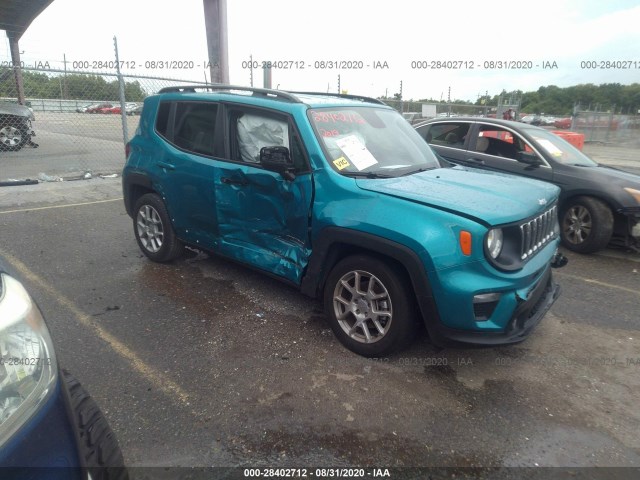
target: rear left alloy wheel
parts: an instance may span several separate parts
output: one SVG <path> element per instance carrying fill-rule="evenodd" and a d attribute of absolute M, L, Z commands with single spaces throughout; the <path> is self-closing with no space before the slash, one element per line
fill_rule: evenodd
<path fill-rule="evenodd" d="M 150 259 L 156 262 L 168 262 L 181 256 L 183 252 L 183 245 L 175 234 L 164 201 L 156 194 L 151 193 L 143 195 L 135 204 L 133 226 L 137 243 L 144 254 Z"/>
<path fill-rule="evenodd" d="M 324 305 L 332 330 L 341 343 L 354 352 L 367 357 L 378 357 L 398 350 L 406 346 L 413 337 L 416 325 L 414 315 L 415 309 L 410 282 L 398 269 L 382 260 L 363 255 L 355 255 L 344 259 L 335 266 L 328 277 L 324 292 Z"/>

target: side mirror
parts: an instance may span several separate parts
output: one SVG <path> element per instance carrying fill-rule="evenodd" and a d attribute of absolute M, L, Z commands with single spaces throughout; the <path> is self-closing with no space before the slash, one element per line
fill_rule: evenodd
<path fill-rule="evenodd" d="M 295 177 L 293 171 L 294 165 L 288 148 L 283 146 L 270 146 L 260 148 L 260 164 L 267 170 L 281 174 L 286 180 L 292 181 Z"/>
<path fill-rule="evenodd" d="M 541 165 L 543 163 L 538 157 L 535 153 L 523 152 L 518 152 L 516 156 L 517 161 L 528 165 L 535 166 Z"/>

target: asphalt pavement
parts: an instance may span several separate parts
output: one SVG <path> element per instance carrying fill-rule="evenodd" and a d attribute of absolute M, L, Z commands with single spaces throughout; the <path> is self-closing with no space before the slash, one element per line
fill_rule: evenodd
<path fill-rule="evenodd" d="M 563 289 L 561 297 L 529 339 L 519 345 L 497 348 L 437 349 L 429 345 L 423 331 L 408 351 L 372 361 L 345 350 L 332 334 L 317 303 L 273 279 L 222 259 L 192 252 L 170 265 L 153 264 L 140 253 L 121 199 L 120 178 L 0 188 L 0 257 L 17 271 L 46 314 L 61 364 L 79 378 L 102 407 L 119 439 L 127 462 L 131 466 L 374 467 L 453 467 L 455 472 L 466 467 L 554 466 L 573 471 L 580 467 L 640 467 L 640 315 L 640 254 L 616 251 L 587 256 L 566 253 L 571 262 L 555 274 Z"/>

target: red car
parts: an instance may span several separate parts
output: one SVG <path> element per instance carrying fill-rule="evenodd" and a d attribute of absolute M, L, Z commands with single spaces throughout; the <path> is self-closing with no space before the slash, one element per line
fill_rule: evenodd
<path fill-rule="evenodd" d="M 563 129 L 567 129 L 571 128 L 572 120 L 569 116 L 564 118 L 556 119 L 554 122 L 554 127 L 557 128 Z"/>
<path fill-rule="evenodd" d="M 96 113 L 104 114 L 115 113 L 111 111 L 113 110 L 111 109 L 117 108 L 110 104 L 104 104 L 106 105 L 102 108 L 99 108 Z M 120 106 L 116 107 L 119 108 L 119 107 Z"/>
<path fill-rule="evenodd" d="M 117 105 L 110 108 L 104 109 L 105 110 L 100 113 L 115 114 L 120 114 L 121 112 L 121 106 L 119 105 Z"/>
<path fill-rule="evenodd" d="M 85 113 L 104 113 L 103 110 L 108 109 L 113 107 L 113 105 L 109 103 L 99 103 L 101 104 L 96 104 L 89 107 L 85 110 Z"/>

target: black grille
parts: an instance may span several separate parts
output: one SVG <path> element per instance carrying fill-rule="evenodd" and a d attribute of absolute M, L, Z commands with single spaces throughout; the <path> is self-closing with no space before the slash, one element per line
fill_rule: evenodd
<path fill-rule="evenodd" d="M 521 239 L 521 250 L 520 248 L 521 259 L 524 260 L 534 255 L 540 249 L 556 236 L 557 232 L 557 207 L 553 206 L 542 214 L 535 218 L 520 225 Z"/>

